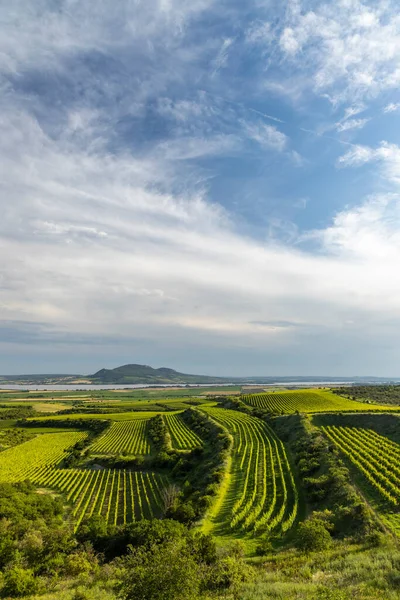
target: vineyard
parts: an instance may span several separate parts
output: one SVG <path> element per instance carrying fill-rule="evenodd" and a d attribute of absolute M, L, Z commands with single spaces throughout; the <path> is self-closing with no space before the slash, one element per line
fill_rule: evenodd
<path fill-rule="evenodd" d="M 57 465 L 66 457 L 66 453 L 75 443 L 86 438 L 87 434 L 80 432 L 66 432 L 64 433 L 52 433 L 41 435 L 19 445 L 5 451 L 0 454 L 0 482 L 16 482 L 29 478 L 33 479 L 34 474 L 40 469 L 50 466 L 52 467 Z"/>
<path fill-rule="evenodd" d="M 171 414 L 164 415 L 164 419 L 170 435 L 173 448 L 180 450 L 189 450 L 195 447 L 202 445 L 202 441 L 197 434 L 192 431 L 180 417 L 179 415 Z"/>
<path fill-rule="evenodd" d="M 36 485 L 53 489 L 64 493 L 67 501 L 72 505 L 71 516 L 76 528 L 85 516 L 101 515 L 111 524 L 122 524 L 136 519 L 160 517 L 162 508 L 162 490 L 167 484 L 166 477 L 150 472 L 131 472 L 126 470 L 98 469 L 56 468 L 73 445 L 86 437 L 86 433 L 69 432 L 65 433 L 39 435 L 35 438 L 3 452 L 0 456 L 0 482 L 18 482 L 29 478 Z"/>
<path fill-rule="evenodd" d="M 275 422 L 298 417 L 281 416 L 271 417 L 271 424 L 246 412 L 221 407 L 215 402 L 198 402 L 192 414 L 168 410 L 109 413 L 105 416 L 94 413 L 75 413 L 44 418 L 43 427 L 29 427 L 29 434 L 36 436 L 0 453 L 0 482 L 14 482 L 30 479 L 36 486 L 60 492 L 69 506 L 68 517 L 76 530 L 86 517 L 101 515 L 109 524 L 118 525 L 141 519 L 159 518 L 164 514 L 164 489 L 176 494 L 204 480 L 204 494 L 209 503 L 203 512 L 196 515 L 198 525 L 203 517 L 203 529 L 221 537 L 244 537 L 247 543 L 263 535 L 284 535 L 299 521 L 299 494 L 288 452 L 294 450 L 289 439 L 287 448 L 275 431 L 287 439 Z M 298 412 L 316 413 L 313 418 L 324 433 L 338 448 L 357 470 L 376 509 L 385 521 L 400 531 L 400 446 L 368 427 L 368 419 L 379 420 L 383 432 L 386 427 L 396 427 L 398 417 L 388 412 L 382 404 L 379 408 L 386 414 L 350 414 L 355 411 L 377 410 L 374 405 L 359 403 L 322 390 L 300 390 L 246 395 L 241 398 L 248 404 L 279 415 Z M 227 432 L 227 453 L 208 480 L 206 469 L 211 468 L 209 458 L 213 456 L 213 444 L 222 433 L 215 428 L 215 422 Z M 92 419 L 110 424 L 98 434 L 88 426 L 88 432 L 68 431 L 68 427 L 85 427 L 86 419 Z M 214 422 L 211 437 L 207 424 L 210 420 L 192 421 L 190 415 L 208 415 Z M 65 427 L 57 432 L 51 428 L 53 421 Z M 166 401 L 166 406 L 175 408 L 180 402 Z M 207 485 L 212 486 L 214 496 L 207 496 Z M 192 480 L 188 486 L 187 472 L 192 472 Z M 352 419 L 357 419 L 358 428 L 352 426 Z M 361 428 L 359 420 L 367 425 Z"/>
<path fill-rule="evenodd" d="M 149 418 L 137 418 L 133 420 L 127 421 L 114 422 L 106 432 L 90 447 L 93 454 L 115 454 L 146 455 L 150 453 L 150 445 L 146 435 L 146 429 Z"/>
<path fill-rule="evenodd" d="M 211 516 L 212 526 L 214 533 L 224 534 L 235 531 L 259 533 L 274 531 L 286 532 L 295 522 L 298 510 L 298 494 L 293 475 L 284 446 L 267 424 L 258 419 L 236 411 L 206 407 L 202 409 L 226 429 L 232 436 L 234 441 L 230 479 L 226 493 L 216 513 Z"/>
<path fill-rule="evenodd" d="M 320 427 L 328 437 L 360 472 L 372 497 L 377 497 L 384 516 L 386 512 L 392 513 L 388 519 L 400 526 L 400 515 L 399 511 L 400 505 L 400 446 L 387 438 L 369 429 L 331 425 Z"/>
<path fill-rule="evenodd" d="M 355 401 L 341 397 L 326 391 L 314 391 L 304 390 L 298 391 L 276 392 L 246 395 L 241 396 L 242 401 L 251 406 L 264 409 L 272 413 L 279 414 L 288 414 L 298 412 L 307 413 L 311 413 L 335 411 L 350 411 L 357 412 L 393 410 L 393 406 L 385 407 L 382 405 L 369 404 Z"/>
<path fill-rule="evenodd" d="M 161 516 L 163 503 L 162 496 L 162 490 L 167 484 L 165 477 L 151 472 L 146 472 L 111 469 L 90 470 L 86 469 L 55 469 L 50 467 L 39 470 L 33 475 L 32 480 L 38 485 L 59 490 L 65 494 L 67 501 L 73 505 L 71 515 L 76 530 L 84 517 L 89 517 L 93 515 L 102 515 L 109 524 L 122 524 L 141 519 L 149 519 Z"/>

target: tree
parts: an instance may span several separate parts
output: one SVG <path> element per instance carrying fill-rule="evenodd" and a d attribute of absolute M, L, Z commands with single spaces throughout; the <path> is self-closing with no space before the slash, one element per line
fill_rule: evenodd
<path fill-rule="evenodd" d="M 162 498 L 163 502 L 164 514 L 166 514 L 170 509 L 174 508 L 177 502 L 180 493 L 179 488 L 174 484 L 172 484 L 162 490 Z"/>

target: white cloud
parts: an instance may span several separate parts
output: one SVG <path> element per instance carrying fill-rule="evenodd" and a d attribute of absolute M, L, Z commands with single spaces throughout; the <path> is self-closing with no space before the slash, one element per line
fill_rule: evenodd
<path fill-rule="evenodd" d="M 1 253 L 9 258 L 2 266 L 2 319 L 48 323 L 48 327 L 90 335 L 114 335 L 123 340 L 139 333 L 149 339 L 167 335 L 170 327 L 200 335 L 205 331 L 258 345 L 266 344 L 266 335 L 288 340 L 293 333 L 290 327 L 258 327 L 257 321 L 301 322 L 305 329 L 319 327 L 334 331 L 350 311 L 357 316 L 370 314 L 370 318 L 378 320 L 382 314 L 397 316 L 400 281 L 390 275 L 399 260 L 398 197 L 386 197 L 338 214 L 331 227 L 318 233 L 324 252 L 319 256 L 296 250 L 271 239 L 267 244 L 248 239 L 237 231 L 224 210 L 187 191 L 179 195 L 157 191 L 154 180 L 166 185 L 178 166 L 151 155 L 136 159 L 129 156 L 88 155 L 84 150 L 61 145 L 48 138 L 33 121 L 19 114 L 18 120 L 9 115 L 7 135 L 1 139 L 9 151 L 2 152 L 8 201 L 1 225 Z"/>
<path fill-rule="evenodd" d="M 383 0 L 379 0 L 369 7 L 359 0 L 318 3 L 314 10 L 308 9 L 308 3 L 291 0 L 286 24 L 280 35 L 280 46 L 285 56 L 300 69 L 311 75 L 315 92 L 327 95 L 335 103 L 351 100 L 359 101 L 366 97 L 375 96 L 384 90 L 396 87 L 400 81 L 400 19 L 395 6 Z"/>
<path fill-rule="evenodd" d="M 381 163 L 383 173 L 385 178 L 396 185 L 400 183 L 400 146 L 383 141 L 377 148 L 372 148 L 367 146 L 355 145 L 346 153 L 338 159 L 338 166 L 359 166 L 372 161 L 377 161 Z"/>
<path fill-rule="evenodd" d="M 362 112 L 366 109 L 365 105 L 361 104 L 357 105 L 353 105 L 346 108 L 344 114 L 343 121 L 352 117 Z"/>
<path fill-rule="evenodd" d="M 245 121 L 242 122 L 244 133 L 251 139 L 255 141 L 263 147 L 272 149 L 281 152 L 287 147 L 288 139 L 286 135 L 280 131 L 274 126 L 260 122 L 256 123 L 252 123 Z"/>
<path fill-rule="evenodd" d="M 370 119 L 365 118 L 363 119 L 348 119 L 345 121 L 336 123 L 336 127 L 337 131 L 342 132 L 347 131 L 353 129 L 360 129 L 364 127 L 365 125 Z"/>
<path fill-rule="evenodd" d="M 253 44 L 261 45 L 265 47 L 269 45 L 273 42 L 275 38 L 275 34 L 272 27 L 270 23 L 265 21 L 255 21 L 248 27 L 245 33 L 246 42 Z"/>
<path fill-rule="evenodd" d="M 400 103 L 390 103 L 386 105 L 383 110 L 384 113 L 389 113 L 397 111 L 400 109 Z"/>
<path fill-rule="evenodd" d="M 212 76 L 215 76 L 218 71 L 225 67 L 228 59 L 229 54 L 229 50 L 234 41 L 233 37 L 224 39 L 216 57 L 212 62 Z"/>

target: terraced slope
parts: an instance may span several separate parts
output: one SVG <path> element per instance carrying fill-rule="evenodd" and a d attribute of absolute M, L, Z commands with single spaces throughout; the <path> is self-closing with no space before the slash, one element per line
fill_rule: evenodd
<path fill-rule="evenodd" d="M 179 450 L 191 450 L 191 449 L 202 445 L 202 441 L 196 433 L 190 429 L 184 421 L 176 414 L 165 414 L 163 417 L 171 437 L 172 447 Z"/>
<path fill-rule="evenodd" d="M 298 509 L 298 494 L 284 445 L 264 422 L 254 417 L 232 410 L 205 407 L 201 408 L 227 430 L 233 437 L 232 461 L 230 471 L 230 477 L 223 496 L 210 515 L 210 528 L 215 535 L 222 535 L 237 532 L 246 532 L 261 533 L 267 531 L 275 531 L 286 532 L 296 520 Z"/>
<path fill-rule="evenodd" d="M 324 433 L 339 449 L 356 468 L 359 473 L 363 489 L 380 513 L 384 521 L 400 533 L 400 445 L 371 430 L 357 427 L 331 426 L 320 426 Z"/>
<path fill-rule="evenodd" d="M 350 400 L 336 395 L 327 391 L 315 390 L 298 390 L 294 391 L 276 392 L 246 395 L 241 396 L 242 401 L 252 406 L 265 409 L 272 413 L 283 414 L 288 414 L 298 412 L 311 413 L 337 411 L 343 411 L 356 412 L 397 410 L 390 406 L 377 405 Z"/>

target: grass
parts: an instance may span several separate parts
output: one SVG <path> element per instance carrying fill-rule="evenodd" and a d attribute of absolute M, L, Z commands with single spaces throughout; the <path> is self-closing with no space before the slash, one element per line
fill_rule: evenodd
<path fill-rule="evenodd" d="M 397 600 L 400 596 L 399 586 L 400 580 L 400 551 L 389 543 L 386 547 L 370 548 L 360 545 L 337 542 L 331 550 L 306 554 L 293 550 L 283 551 L 257 561 L 260 568 L 254 581 L 244 585 L 239 596 L 241 600 Z"/>

